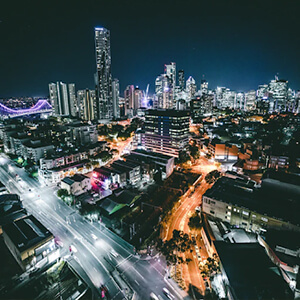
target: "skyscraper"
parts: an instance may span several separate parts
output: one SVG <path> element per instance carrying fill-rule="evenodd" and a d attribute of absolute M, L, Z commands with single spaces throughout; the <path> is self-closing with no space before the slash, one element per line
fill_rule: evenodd
<path fill-rule="evenodd" d="M 125 107 L 124 111 L 125 115 L 133 116 L 134 98 L 134 86 L 132 85 L 128 85 L 125 90 L 124 93 L 124 102 Z"/>
<path fill-rule="evenodd" d="M 112 103 L 113 113 L 112 115 L 115 119 L 120 117 L 119 100 L 119 81 L 118 79 L 114 79 L 112 82 Z"/>
<path fill-rule="evenodd" d="M 174 106 L 173 94 L 173 90 L 171 87 L 171 82 L 169 77 L 166 74 L 162 74 L 156 78 L 155 85 L 155 91 L 157 98 L 157 107 L 166 109 L 173 108 Z"/>
<path fill-rule="evenodd" d="M 52 106 L 54 109 L 54 114 L 60 116 L 76 116 L 77 109 L 75 91 L 75 84 L 68 84 L 61 82 L 57 82 L 55 83 L 50 83 L 49 86 L 49 91 L 50 99 Z"/>
<path fill-rule="evenodd" d="M 187 79 L 186 84 L 186 90 L 188 94 L 188 101 L 189 101 L 195 96 L 196 92 L 196 84 L 195 79 L 191 76 Z"/>
<path fill-rule="evenodd" d="M 271 93 L 271 97 L 273 101 L 272 101 L 270 109 L 272 109 L 276 111 L 284 111 L 286 110 L 288 94 L 288 81 L 284 80 L 279 80 L 277 76 L 276 76 L 274 80 L 272 80 L 269 84 L 269 93 Z"/>
<path fill-rule="evenodd" d="M 207 94 L 208 92 L 208 83 L 204 78 L 203 80 L 202 78 L 200 87 L 201 95 Z"/>
<path fill-rule="evenodd" d="M 77 93 L 77 97 L 79 108 L 79 115 L 83 120 L 90 121 L 97 119 L 96 110 L 96 98 L 95 91 L 93 90 L 86 89 L 84 90 L 79 90 Z"/>
<path fill-rule="evenodd" d="M 96 84 L 97 107 L 98 115 L 98 119 L 111 119 L 113 111 L 112 106 L 112 87 L 111 64 L 110 37 L 110 31 L 104 28 L 95 27 L 95 44 L 96 60 L 97 70 L 95 78 Z"/>
<path fill-rule="evenodd" d="M 174 90 L 176 85 L 176 63 L 174 62 L 169 63 L 171 64 L 165 65 L 165 73 L 169 78 L 170 82 L 170 86 L 169 87 L 173 89 L 171 90 Z M 174 93 L 173 94 L 174 96 Z"/>
<path fill-rule="evenodd" d="M 178 73 L 178 83 L 180 91 L 183 91 L 185 88 L 185 81 L 184 70 L 179 70 Z"/>

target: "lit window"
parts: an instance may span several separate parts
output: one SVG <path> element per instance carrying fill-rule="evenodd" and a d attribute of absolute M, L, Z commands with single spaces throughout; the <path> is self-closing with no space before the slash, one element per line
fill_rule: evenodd
<path fill-rule="evenodd" d="M 226 207 L 231 210 L 231 206 Z"/>
<path fill-rule="evenodd" d="M 262 217 L 261 220 L 265 222 L 268 222 L 268 219 L 264 217 Z"/>
<path fill-rule="evenodd" d="M 249 212 L 243 211 L 243 213 L 242 211 L 243 215 L 249 216 Z"/>
<path fill-rule="evenodd" d="M 237 211 L 235 207 L 233 210 L 235 213 Z"/>

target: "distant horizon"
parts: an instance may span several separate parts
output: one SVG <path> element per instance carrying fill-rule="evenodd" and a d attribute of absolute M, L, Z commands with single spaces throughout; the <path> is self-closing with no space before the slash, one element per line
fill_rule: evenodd
<path fill-rule="evenodd" d="M 218 85 L 214 88 L 210 88 L 210 84 L 208 89 L 214 91 L 219 87 L 229 88 L 231 92 L 232 91 L 238 93 L 246 93 L 253 90 L 257 91 L 259 85 L 268 84 L 269 84 L 270 81 L 274 79 L 276 75 L 275 74 L 273 79 L 272 79 L 271 78 L 269 82 L 261 83 L 255 88 L 252 88 L 245 91 L 246 90 L 236 90 L 224 85 Z M 49 99 L 49 94 L 47 95 L 29 95 L 9 96 L 1 96 L 0 94 L 0 99 L 10 99 L 26 97 L 31 98 L 29 97 L 36 98 L 44 98 Z M 133 84 L 128 84 L 124 89 L 124 90 L 120 90 L 120 97 L 123 97 L 124 91 L 125 90 L 128 85 L 132 85 L 135 87 L 139 87 L 142 91 L 146 90 L 146 85 L 144 90 L 142 87 L 141 89 L 139 85 Z M 77 84 L 74 82 L 68 82 L 60 80 L 56 80 L 58 81 L 51 81 L 54 82 L 62 82 L 67 84 L 70 83 L 74 83 L 75 85 L 76 91 L 80 90 L 84 90 L 86 88 L 77 88 Z M 197 88 L 196 92 L 200 91 L 200 83 L 202 79 L 208 80 L 206 81 L 209 83 L 208 79 L 202 78 L 199 80 L 199 84 L 197 84 L 197 80 L 195 80 L 196 82 Z M 149 94 L 150 97 L 154 95 L 155 93 L 154 91 L 150 91 Z M 290 81 L 284 78 L 282 78 L 278 77 L 279 80 L 284 80 L 288 81 L 288 86 Z M 300 91 L 300 86 L 299 89 L 291 89 L 295 91 L 295 92 Z M 149 84 L 149 90 L 151 90 L 151 84 Z M 96 87 L 92 88 L 87 88 L 93 90 L 96 89 L 94 88 Z M 191 76 L 190 74 L 187 78 Z M 287 87 L 291 88 L 290 86 Z M 195 79 L 193 76 L 192 77 Z"/>

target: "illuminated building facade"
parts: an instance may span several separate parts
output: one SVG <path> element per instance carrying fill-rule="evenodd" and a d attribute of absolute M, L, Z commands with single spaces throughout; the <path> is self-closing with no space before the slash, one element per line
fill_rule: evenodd
<path fill-rule="evenodd" d="M 96 97 L 95 92 L 96 91 L 87 89 L 85 90 L 79 90 L 77 93 L 77 99 L 79 107 L 79 117 L 83 119 L 83 120 L 90 121 L 97 119 L 96 108 Z"/>
<path fill-rule="evenodd" d="M 182 91 L 185 89 L 185 79 L 184 70 L 179 70 L 178 73 L 178 80 L 179 90 Z"/>
<path fill-rule="evenodd" d="M 189 112 L 185 111 L 171 110 L 147 110 L 145 117 L 145 148 L 151 151 L 168 155 L 178 157 L 180 151 L 185 149 L 188 145 L 189 139 Z"/>
<path fill-rule="evenodd" d="M 196 84 L 195 79 L 191 76 L 187 79 L 186 84 L 186 90 L 188 94 L 188 101 L 189 101 L 195 96 L 196 92 Z"/>
<path fill-rule="evenodd" d="M 104 28 L 95 28 L 95 42 L 96 62 L 97 70 L 95 78 L 96 84 L 97 107 L 98 117 L 100 119 L 111 119 L 113 111 L 112 106 L 112 87 L 111 64 L 110 37 L 110 31 Z"/>
<path fill-rule="evenodd" d="M 159 108 L 166 109 L 173 108 L 174 106 L 173 101 L 174 103 L 173 96 L 173 90 L 171 87 L 171 81 L 169 77 L 165 74 L 162 74 L 156 78 L 155 85 L 155 91 L 157 98 L 157 107 Z"/>
<path fill-rule="evenodd" d="M 114 79 L 112 82 L 112 107 L 113 111 L 112 116 L 116 119 L 120 117 L 119 99 L 119 81 L 118 79 Z"/>
<path fill-rule="evenodd" d="M 276 76 L 274 80 L 272 80 L 269 84 L 269 93 L 271 94 L 273 105 L 273 110 L 276 111 L 284 111 L 286 110 L 288 95 L 288 81 L 284 80 L 279 80 L 277 76 Z"/>
<path fill-rule="evenodd" d="M 75 90 L 75 84 L 68 84 L 61 82 L 58 82 L 54 83 L 50 83 L 49 86 L 49 92 L 51 104 L 54 110 L 54 114 L 58 116 L 76 116 L 77 108 Z"/>

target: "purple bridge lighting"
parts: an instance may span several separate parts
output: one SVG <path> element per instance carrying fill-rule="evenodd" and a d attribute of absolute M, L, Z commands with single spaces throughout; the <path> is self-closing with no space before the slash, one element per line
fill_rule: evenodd
<path fill-rule="evenodd" d="M 38 100 L 38 101 L 33 107 L 26 109 L 14 109 L 7 107 L 4 105 L 0 103 L 0 115 L 3 116 L 17 117 L 17 116 L 33 114 L 41 113 L 46 112 L 50 112 L 52 111 L 52 107 L 48 102 L 47 100 Z"/>

